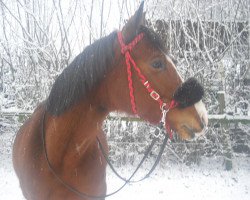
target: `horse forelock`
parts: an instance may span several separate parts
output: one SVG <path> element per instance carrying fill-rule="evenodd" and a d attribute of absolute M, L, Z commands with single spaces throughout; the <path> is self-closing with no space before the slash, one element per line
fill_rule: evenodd
<path fill-rule="evenodd" d="M 165 53 L 167 54 L 167 47 L 164 45 L 166 44 L 160 36 L 160 35 L 156 33 L 153 29 L 143 26 L 141 26 L 139 32 L 143 32 L 153 45 L 161 50 Z"/>
<path fill-rule="evenodd" d="M 116 36 L 116 32 L 111 33 L 111 34 L 96 41 L 92 44 L 86 47 L 83 52 L 76 56 L 74 60 L 69 64 L 57 78 L 54 83 L 52 87 L 51 91 L 47 100 L 47 111 L 54 115 L 59 115 L 61 114 L 73 105 L 82 99 L 87 98 L 91 90 L 99 84 L 112 65 L 114 54 L 113 43 Z"/>

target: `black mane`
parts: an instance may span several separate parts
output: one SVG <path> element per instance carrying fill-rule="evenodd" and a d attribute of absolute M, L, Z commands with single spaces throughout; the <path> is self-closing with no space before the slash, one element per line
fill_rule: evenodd
<path fill-rule="evenodd" d="M 114 57 L 113 42 L 116 36 L 116 32 L 111 33 L 111 34 L 96 41 L 92 44 L 86 47 L 83 52 L 78 55 L 71 63 L 68 67 L 65 68 L 61 74 L 57 77 L 47 100 L 47 111 L 54 115 L 60 115 L 75 103 L 82 99 L 87 97 L 90 90 L 98 84 L 103 78 L 109 69 L 112 65 L 113 57 Z"/>

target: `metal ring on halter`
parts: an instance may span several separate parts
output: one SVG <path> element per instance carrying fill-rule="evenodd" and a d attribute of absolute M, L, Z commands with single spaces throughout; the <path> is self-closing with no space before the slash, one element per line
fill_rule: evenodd
<path fill-rule="evenodd" d="M 166 115 L 168 111 L 169 110 L 164 110 L 163 108 L 162 113 L 162 115 L 160 123 L 162 123 L 165 127 L 166 121 Z"/>
<path fill-rule="evenodd" d="M 168 107 L 167 109 L 167 104 L 165 103 L 163 103 L 160 108 L 162 112 L 162 114 L 161 121 L 159 122 L 163 123 L 164 127 L 166 123 L 166 116 L 170 109 L 172 108 Z"/>
<path fill-rule="evenodd" d="M 164 103 L 160 106 L 161 111 L 166 110 L 164 109 L 167 105 L 168 104 Z"/>

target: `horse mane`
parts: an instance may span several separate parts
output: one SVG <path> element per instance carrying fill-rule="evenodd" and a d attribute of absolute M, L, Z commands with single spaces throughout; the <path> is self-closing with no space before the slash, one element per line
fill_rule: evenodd
<path fill-rule="evenodd" d="M 88 46 L 69 64 L 57 78 L 54 83 L 52 87 L 51 91 L 46 102 L 46 107 L 47 111 L 53 115 L 60 115 L 74 104 L 80 100 L 87 97 L 90 91 L 104 78 L 112 64 L 114 55 L 113 44 L 115 38 L 117 34 L 116 32 L 112 32 L 111 34 L 96 41 L 92 44 Z"/>
<path fill-rule="evenodd" d="M 46 102 L 46 107 L 47 111 L 53 115 L 58 116 L 68 109 L 73 105 L 78 102 L 82 99 L 86 99 L 92 89 L 98 85 L 105 76 L 110 68 L 111 68 L 114 56 L 113 42 L 117 35 L 115 31 L 109 35 L 98 40 L 93 43 L 85 48 L 82 53 L 75 57 L 73 61 L 64 69 L 62 73 L 58 76 L 53 85 L 50 93 Z M 139 32 L 143 32 L 150 41 L 158 48 L 165 51 L 164 44 L 161 39 L 153 30 L 148 28 L 144 26 L 140 26 Z"/>

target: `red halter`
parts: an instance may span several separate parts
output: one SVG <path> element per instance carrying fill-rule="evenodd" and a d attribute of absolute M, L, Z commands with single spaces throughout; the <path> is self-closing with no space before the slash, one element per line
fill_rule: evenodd
<path fill-rule="evenodd" d="M 170 124 L 166 124 L 166 115 L 169 110 L 177 106 L 178 103 L 174 100 L 171 100 L 170 104 L 167 107 L 167 103 L 164 103 L 159 94 L 154 90 L 149 82 L 146 78 L 142 73 L 140 69 L 141 68 L 138 68 L 133 58 L 132 58 L 130 53 L 136 44 L 144 37 L 144 33 L 141 33 L 136 36 L 128 45 L 125 44 L 122 37 L 122 32 L 118 32 L 118 40 L 120 44 L 121 49 L 121 53 L 124 54 L 126 62 L 127 68 L 128 81 L 129 91 L 130 96 L 131 108 L 134 114 L 137 114 L 137 112 L 134 94 L 133 82 L 132 78 L 131 63 L 137 74 L 140 80 L 148 92 L 152 99 L 158 102 L 161 110 L 162 112 L 162 116 L 161 121 L 165 126 L 168 132 L 171 139 L 172 139 L 172 131 L 169 125 Z"/>

